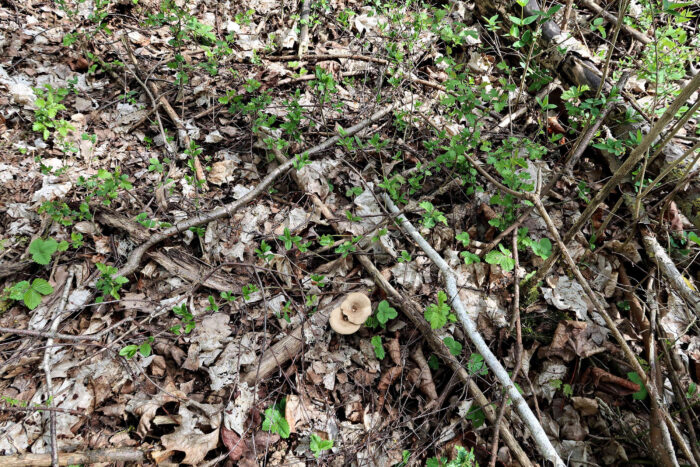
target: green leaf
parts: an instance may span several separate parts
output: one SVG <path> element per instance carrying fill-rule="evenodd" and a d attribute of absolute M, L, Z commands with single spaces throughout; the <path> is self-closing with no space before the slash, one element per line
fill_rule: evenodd
<path fill-rule="evenodd" d="M 640 376 L 635 372 L 628 372 L 627 375 L 629 380 L 639 385 L 641 389 L 633 394 L 633 399 L 638 400 L 643 400 L 647 398 L 648 393 L 646 388 Z"/>
<path fill-rule="evenodd" d="M 513 270 L 515 266 L 515 260 L 510 256 L 511 254 L 510 250 L 507 249 L 500 245 L 499 246 L 500 251 L 491 250 L 484 258 L 487 264 L 497 264 L 502 268 L 504 272 L 508 272 Z"/>
<path fill-rule="evenodd" d="M 26 292 L 30 287 L 30 283 L 27 281 L 21 281 L 10 288 L 10 298 L 13 300 L 22 300 Z"/>
<path fill-rule="evenodd" d="M 462 347 L 461 343 L 455 340 L 451 337 L 445 337 L 443 340 L 444 344 L 448 347 L 449 350 L 452 355 L 457 356 L 461 353 L 463 347 Z"/>
<path fill-rule="evenodd" d="M 424 312 L 424 316 L 430 324 L 432 329 L 438 329 L 444 326 L 447 322 L 450 306 L 446 304 L 447 297 L 444 291 L 438 291 L 438 303 L 429 305 Z"/>
<path fill-rule="evenodd" d="M 310 448 L 316 458 L 318 458 L 322 451 L 329 450 L 333 447 L 335 441 L 331 440 L 325 440 L 320 437 L 314 433 L 310 438 Z"/>
<path fill-rule="evenodd" d="M 51 238 L 44 240 L 40 238 L 37 238 L 30 244 L 29 249 L 30 254 L 32 254 L 32 259 L 39 264 L 45 265 L 49 264 L 52 254 L 58 249 L 58 243 L 55 239 Z"/>
<path fill-rule="evenodd" d="M 480 263 L 481 260 L 479 256 L 468 251 L 464 251 L 459 254 L 463 257 L 463 258 L 466 265 L 472 264 L 475 263 Z"/>
<path fill-rule="evenodd" d="M 126 359 L 130 359 L 135 355 L 139 348 L 139 346 L 132 344 L 133 345 L 128 345 L 123 348 L 119 351 L 119 355 L 125 357 Z"/>
<path fill-rule="evenodd" d="M 377 319 L 382 325 L 387 324 L 388 320 L 393 319 L 397 317 L 397 311 L 393 308 L 390 305 L 386 300 L 382 300 L 379 304 L 377 308 L 377 316 L 376 314 Z"/>
<path fill-rule="evenodd" d="M 37 292 L 42 295 L 47 295 L 52 294 L 54 290 L 52 286 L 46 280 L 39 278 L 33 280 L 31 287 Z"/>
<path fill-rule="evenodd" d="M 466 232 L 462 232 L 456 236 L 456 239 L 462 243 L 465 247 L 469 245 L 470 241 L 470 235 Z"/>
<path fill-rule="evenodd" d="M 281 438 L 285 439 L 290 436 L 290 428 L 287 421 L 276 407 L 270 407 L 265 410 L 265 418 L 262 425 L 262 429 L 269 432 L 277 433 Z"/>
<path fill-rule="evenodd" d="M 551 254 L 552 250 L 552 246 L 551 241 L 547 238 L 542 238 L 539 242 L 535 241 L 532 241 L 530 246 L 534 254 L 542 258 L 543 259 L 547 259 Z"/>
<path fill-rule="evenodd" d="M 152 350 L 151 343 L 150 339 L 147 341 L 142 343 L 139 347 L 139 351 L 143 357 L 147 357 L 151 355 Z"/>
<path fill-rule="evenodd" d="M 700 236 L 699 236 L 694 232 L 689 232 L 687 236 L 688 241 L 689 241 L 696 243 L 699 247 L 700 245 Z"/>
<path fill-rule="evenodd" d="M 371 343 L 374 349 L 375 355 L 379 360 L 383 360 L 385 356 L 385 350 L 383 349 L 382 340 L 380 336 L 373 336 L 371 339 Z"/>
<path fill-rule="evenodd" d="M 485 420 L 485 415 L 481 407 L 472 407 L 465 417 L 466 419 L 471 421 L 474 429 L 478 428 L 484 424 Z"/>
<path fill-rule="evenodd" d="M 24 303 L 30 310 L 34 310 L 41 302 L 42 296 L 32 288 L 30 288 L 24 293 L 23 298 Z"/>
<path fill-rule="evenodd" d="M 467 364 L 467 369 L 470 375 L 488 375 L 488 369 L 484 361 L 483 356 L 477 353 L 472 353 Z"/>

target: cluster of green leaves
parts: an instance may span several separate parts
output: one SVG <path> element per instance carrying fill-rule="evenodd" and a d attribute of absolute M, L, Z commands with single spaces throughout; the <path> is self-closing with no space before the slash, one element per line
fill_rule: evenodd
<path fill-rule="evenodd" d="M 184 302 L 178 306 L 175 306 L 172 310 L 176 316 L 180 317 L 181 323 L 170 328 L 170 331 L 174 333 L 175 335 L 188 334 L 195 329 L 196 325 L 194 317 L 188 308 L 187 304 Z"/>
<path fill-rule="evenodd" d="M 116 276 L 118 270 L 114 266 L 98 263 L 96 265 L 100 273 L 100 278 L 97 280 L 96 285 L 97 290 L 101 292 L 102 296 L 95 299 L 98 304 L 111 297 L 117 300 L 121 299 L 119 292 L 123 285 L 129 282 L 128 278 L 121 276 Z"/>
<path fill-rule="evenodd" d="M 529 230 L 526 226 L 518 229 L 518 249 L 521 250 L 525 248 L 530 248 L 535 255 L 543 259 L 547 259 L 551 255 L 552 249 L 552 243 L 547 237 L 537 240 L 532 237 L 527 236 Z"/>
<path fill-rule="evenodd" d="M 150 336 L 144 341 L 140 344 L 131 344 L 124 347 L 119 351 L 119 355 L 129 359 L 133 358 L 138 351 L 143 357 L 149 357 L 152 352 L 152 346 L 151 344 L 155 341 L 154 337 Z"/>
<path fill-rule="evenodd" d="M 283 398 L 280 402 L 264 410 L 264 419 L 262 425 L 262 430 L 278 434 L 281 438 L 286 439 L 290 437 L 290 428 L 284 414 L 285 414 L 286 399 Z"/>
<path fill-rule="evenodd" d="M 433 457 L 426 460 L 426 467 L 478 467 L 479 465 L 473 452 L 473 448 L 468 451 L 462 446 L 456 446 L 456 456 L 452 461 L 444 457 L 439 458 Z"/>
<path fill-rule="evenodd" d="M 332 449 L 334 442 L 333 440 L 325 440 L 316 434 L 314 432 L 310 437 L 310 449 L 313 453 L 316 458 L 320 457 L 323 452 L 324 451 Z"/>
<path fill-rule="evenodd" d="M 54 135 L 57 143 L 65 150 L 75 152 L 76 148 L 66 140 L 68 132 L 76 128 L 66 120 L 58 117 L 59 112 L 66 110 L 65 105 L 61 103 L 69 93 L 69 90 L 65 88 L 55 88 L 46 83 L 43 88 L 35 87 L 33 90 L 37 98 L 34 102 L 34 121 L 32 125 L 32 130 L 41 133 L 44 140 L 48 140 L 51 135 Z"/>
<path fill-rule="evenodd" d="M 94 197 L 100 198 L 103 205 L 108 206 L 117 198 L 119 189 L 131 190 L 133 187 L 126 174 L 122 174 L 120 168 L 118 167 L 111 172 L 105 169 L 99 169 L 97 174 L 86 178 L 82 176 L 78 177 L 77 185 L 86 189 L 85 202 L 86 204 Z"/>
<path fill-rule="evenodd" d="M 3 292 L 2 296 L 18 301 L 22 301 L 28 309 L 33 310 L 41 303 L 42 297 L 53 293 L 53 288 L 45 279 L 35 278 L 31 283 L 25 280 L 17 283 Z"/>
<path fill-rule="evenodd" d="M 560 379 L 556 379 L 549 382 L 549 383 L 551 387 L 558 390 L 561 389 L 564 396 L 567 397 L 571 397 L 573 394 L 573 389 L 571 385 L 569 384 L 563 383 Z"/>
<path fill-rule="evenodd" d="M 439 291 L 437 295 L 437 303 L 429 305 L 424 312 L 424 317 L 430 324 L 432 329 L 438 329 L 443 327 L 448 321 L 452 322 L 456 322 L 457 320 L 456 316 L 451 312 L 451 308 L 447 301 L 447 294 L 443 291 Z"/>
<path fill-rule="evenodd" d="M 92 217 L 89 205 L 87 202 L 81 202 L 77 211 L 71 208 L 68 204 L 63 201 L 55 200 L 45 201 L 39 208 L 37 213 L 41 214 L 45 213 L 52 218 L 53 221 L 65 226 L 73 225 L 76 221 L 91 219 Z"/>
<path fill-rule="evenodd" d="M 428 201 L 424 201 L 419 204 L 420 207 L 426 211 L 423 215 L 422 224 L 427 228 L 431 228 L 435 227 L 438 223 L 442 223 L 447 227 L 447 220 L 443 213 L 436 208 Z"/>

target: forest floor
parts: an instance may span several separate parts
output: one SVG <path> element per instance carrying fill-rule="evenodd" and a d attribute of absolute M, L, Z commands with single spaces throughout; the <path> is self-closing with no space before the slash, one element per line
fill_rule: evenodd
<path fill-rule="evenodd" d="M 0 0 L 0 465 L 356 465 L 360 466 L 699 465 L 700 355 L 700 231 L 698 94 L 700 59 L 696 5 L 636 0 L 607 5 L 585 0 L 545 4 L 492 0 L 441 2 L 333 0 L 272 1 L 156 0 Z"/>

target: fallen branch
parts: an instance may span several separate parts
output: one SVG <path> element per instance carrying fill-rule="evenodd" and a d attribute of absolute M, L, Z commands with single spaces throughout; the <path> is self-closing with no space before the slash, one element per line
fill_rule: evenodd
<path fill-rule="evenodd" d="M 309 26 L 310 4 L 310 0 L 303 0 L 301 8 L 300 23 L 301 25 L 299 38 L 298 57 L 300 59 L 308 52 L 309 38 Z"/>
<path fill-rule="evenodd" d="M 54 341 L 53 337 L 49 337 L 46 343 L 43 360 L 43 368 L 46 380 L 44 392 L 46 397 L 46 403 L 49 408 L 53 403 L 53 391 L 51 369 L 51 355 L 54 350 Z M 70 289 L 75 275 L 75 267 L 71 267 L 67 280 L 66 280 L 60 302 L 57 308 L 53 310 L 53 314 L 49 333 L 55 334 L 58 329 L 59 322 L 68 301 Z M 48 411 L 50 431 L 51 464 L 55 467 L 59 466 L 56 421 L 56 411 Z"/>
<path fill-rule="evenodd" d="M 327 322 L 331 311 L 338 306 L 343 300 L 337 299 L 312 315 L 307 322 L 300 325 L 290 333 L 265 351 L 260 358 L 258 363 L 255 368 L 247 372 L 241 379 L 242 382 L 246 382 L 251 387 L 258 381 L 264 380 L 285 363 L 300 354 L 305 344 L 309 344 L 310 342 L 305 341 L 303 334 L 304 327 L 310 327 L 321 329 L 325 328 Z"/>
<path fill-rule="evenodd" d="M 146 461 L 146 457 L 143 451 L 132 449 L 125 449 L 120 448 L 116 449 L 97 450 L 71 453 L 58 453 L 58 465 L 65 466 L 79 464 L 112 463 L 133 462 L 138 464 L 142 464 Z M 0 465 L 7 467 L 46 466 L 51 466 L 51 456 L 48 454 L 21 454 L 23 455 L 5 456 L 0 456 Z"/>
<path fill-rule="evenodd" d="M 152 236 L 145 242 L 131 252 L 127 261 L 116 275 L 125 276 L 135 273 L 145 253 L 153 246 L 171 237 L 192 227 L 198 226 L 232 214 L 265 192 L 270 185 L 289 170 L 295 162 L 298 156 L 294 156 L 285 163 L 279 166 L 265 177 L 257 186 L 235 201 L 208 212 L 203 213 L 179 222 L 165 230 Z M 323 151 L 333 146 L 342 138 L 352 136 L 374 122 L 384 117 L 396 109 L 408 103 L 408 98 L 390 105 L 384 109 L 380 110 L 361 122 L 347 129 L 342 136 L 334 136 L 302 153 L 309 156 Z"/>
<path fill-rule="evenodd" d="M 460 299 L 454 272 L 447 263 L 420 234 L 400 211 L 387 194 L 383 198 L 390 212 L 396 214 L 401 226 L 436 265 L 443 274 L 449 298 L 469 338 L 502 385 L 511 399 L 521 419 L 530 431 L 539 452 L 542 457 L 560 467 L 565 466 L 543 429 L 541 425 L 510 378 L 507 372 L 492 352 L 477 329 L 475 323 L 468 317 L 467 312 Z"/>

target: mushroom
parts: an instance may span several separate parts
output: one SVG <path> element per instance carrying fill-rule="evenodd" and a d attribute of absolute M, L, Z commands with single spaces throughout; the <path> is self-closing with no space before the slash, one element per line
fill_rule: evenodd
<path fill-rule="evenodd" d="M 347 320 L 347 318 L 340 307 L 333 309 L 330 315 L 329 321 L 332 329 L 339 334 L 347 335 L 355 333 L 362 326 L 359 324 L 355 324 Z"/>
<path fill-rule="evenodd" d="M 371 302 L 367 296 L 362 293 L 356 292 L 348 295 L 339 307 L 332 310 L 329 320 L 332 329 L 340 334 L 352 334 L 358 330 L 365 321 L 371 315 Z"/>
<path fill-rule="evenodd" d="M 340 307 L 343 313 L 347 318 L 347 320 L 354 324 L 362 325 L 371 314 L 371 300 L 363 293 L 355 292 L 349 294 L 343 302 Z"/>

